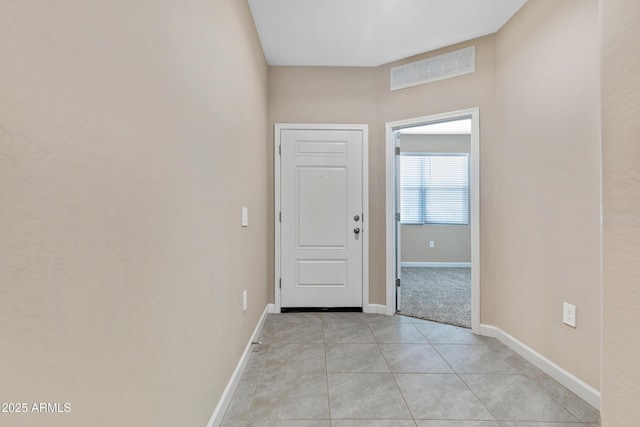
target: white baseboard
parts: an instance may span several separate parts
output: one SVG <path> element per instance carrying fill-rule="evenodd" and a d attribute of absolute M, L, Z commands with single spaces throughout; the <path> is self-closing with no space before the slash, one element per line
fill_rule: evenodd
<path fill-rule="evenodd" d="M 386 315 L 387 313 L 387 309 L 386 305 L 374 304 L 368 304 L 363 307 L 363 312 L 365 313 L 380 314 Z"/>
<path fill-rule="evenodd" d="M 494 326 L 480 324 L 480 335 L 496 338 L 508 347 L 520 355 L 574 393 L 599 411 L 600 407 L 601 396 L 600 392 L 577 377 L 520 341 L 502 330 Z"/>
<path fill-rule="evenodd" d="M 401 267 L 431 267 L 429 268 L 438 267 L 451 267 L 449 268 L 458 267 L 464 267 L 471 268 L 471 262 L 400 262 Z"/>
<path fill-rule="evenodd" d="M 210 419 L 206 427 L 218 427 L 221 423 L 233 395 L 241 378 L 252 351 L 252 342 L 258 338 L 268 314 L 275 311 L 275 304 L 267 304 L 263 313 L 248 342 L 242 355 L 229 381 L 226 386 Z"/>

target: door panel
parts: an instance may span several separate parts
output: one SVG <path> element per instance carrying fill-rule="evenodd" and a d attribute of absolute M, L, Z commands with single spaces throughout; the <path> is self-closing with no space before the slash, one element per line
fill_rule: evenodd
<path fill-rule="evenodd" d="M 347 171 L 346 167 L 338 168 L 314 167 L 299 167 L 297 176 L 298 180 L 297 187 L 298 206 L 299 248 L 326 247 L 345 248 L 347 243 L 345 216 L 347 211 Z"/>
<path fill-rule="evenodd" d="M 354 231 L 362 228 L 362 155 L 363 135 L 361 130 L 301 130 L 283 129 L 280 134 L 281 156 L 280 196 L 281 202 L 281 307 L 362 307 L 362 235 Z"/>
<path fill-rule="evenodd" d="M 347 264 L 345 260 L 299 260 L 297 263 L 297 282 L 299 287 L 308 286 L 339 286 L 344 287 L 347 282 Z"/>

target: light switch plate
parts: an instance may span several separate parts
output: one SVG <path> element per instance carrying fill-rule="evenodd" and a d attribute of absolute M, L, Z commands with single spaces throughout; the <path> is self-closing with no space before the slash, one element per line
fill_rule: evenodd
<path fill-rule="evenodd" d="M 242 227 L 247 227 L 248 225 L 248 208 L 246 207 L 242 207 Z"/>
<path fill-rule="evenodd" d="M 568 325 L 575 328 L 576 326 L 576 306 L 568 303 L 563 303 L 563 322 Z"/>

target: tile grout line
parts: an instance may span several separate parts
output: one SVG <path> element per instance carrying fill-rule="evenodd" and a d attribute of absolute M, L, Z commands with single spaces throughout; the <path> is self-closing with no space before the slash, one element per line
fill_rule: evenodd
<path fill-rule="evenodd" d="M 435 345 L 432 345 L 437 354 L 442 358 L 456 376 L 482 405 L 498 424 L 501 424 L 496 416 L 487 406 L 484 401 L 480 399 L 464 380 L 457 371 L 442 354 L 438 350 Z M 420 333 L 424 336 L 420 330 L 418 329 Z M 424 338 L 428 340 L 426 336 Z M 468 345 L 466 344 L 460 344 L 463 345 Z"/>
<path fill-rule="evenodd" d="M 575 414 L 561 403 L 558 399 L 554 398 L 551 394 L 547 392 L 545 388 L 541 386 L 534 382 L 535 387 L 545 394 L 571 415 L 575 418 L 577 423 L 582 423 L 584 422 L 579 419 L 578 418 L 576 414 Z M 542 374 L 523 374 L 521 375 L 528 380 L 530 379 L 526 376 L 529 375 L 548 375 L 543 372 Z M 560 386 L 565 387 L 561 385 L 560 383 Z"/>
<path fill-rule="evenodd" d="M 369 322 L 368 324 L 372 334 L 373 335 L 379 350 L 386 364 L 399 392 L 408 411 L 411 416 L 411 419 L 417 427 L 417 422 L 413 413 L 408 403 L 407 402 L 403 392 L 399 385 L 395 374 L 390 366 L 386 356 L 385 356 L 377 337 L 373 334 L 373 330 L 371 326 Z"/>
<path fill-rule="evenodd" d="M 482 422 L 494 422 L 498 426 L 504 427 L 506 422 L 510 422 L 512 420 L 498 420 L 492 412 L 463 378 L 462 375 L 469 375 L 508 376 L 510 377 L 516 375 L 525 380 L 530 381 L 533 386 L 542 394 L 546 396 L 567 412 L 576 421 L 556 421 L 551 423 L 558 426 L 578 424 L 586 426 L 593 425 L 598 425 L 597 422 L 593 423 L 579 419 L 577 414 L 581 413 L 577 408 L 575 414 L 560 402 L 564 395 L 556 393 L 558 399 L 554 398 L 553 394 L 555 387 L 547 388 L 543 385 L 547 383 L 538 384 L 535 380 L 539 374 L 535 373 L 520 372 L 510 372 L 505 374 L 497 372 L 484 374 L 473 369 L 469 372 L 458 372 L 436 347 L 436 344 L 431 342 L 419 327 L 420 323 L 409 322 L 408 324 L 412 324 L 418 331 L 418 335 L 423 337 L 426 342 L 445 363 L 454 375 L 458 378 L 494 419 L 493 421 L 487 420 L 475 420 L 482 425 Z M 385 322 L 377 324 L 371 319 L 365 318 L 366 330 L 373 335 L 374 342 L 387 367 L 388 371 L 392 376 L 395 384 L 410 415 L 412 424 L 417 427 L 417 420 L 407 402 L 405 395 L 399 385 L 397 376 L 403 374 L 430 374 L 430 372 L 394 372 L 390 364 L 390 359 L 385 354 L 381 346 L 387 344 L 402 346 L 407 345 L 414 345 L 417 343 L 383 343 L 385 338 L 379 338 L 375 335 L 373 326 L 376 326 L 375 330 L 389 326 L 391 327 L 406 324 L 402 322 L 397 323 L 391 322 Z M 250 356 L 254 363 L 259 367 L 258 376 L 258 384 L 252 388 L 248 409 L 244 412 L 239 420 L 242 425 L 252 422 L 252 414 L 254 407 L 256 393 L 260 383 L 268 371 L 268 367 L 266 362 L 268 351 L 259 352 Z M 324 316 L 320 316 L 320 324 L 322 328 L 322 346 L 324 353 L 325 376 L 327 393 L 328 415 L 328 427 L 334 426 L 338 420 L 332 420 L 331 403 L 329 385 L 328 357 L 327 346 L 336 343 L 331 343 L 327 342 L 326 334 L 328 325 L 333 323 L 327 320 L 338 320 L 340 325 L 345 323 L 344 319 L 335 318 L 325 319 Z M 283 325 L 281 317 L 275 317 L 270 319 L 272 326 L 278 330 Z M 477 343 L 463 343 L 455 345 L 460 349 L 466 348 L 469 349 L 475 347 Z M 359 337 L 355 335 L 343 344 L 358 344 Z M 369 366 L 363 374 L 376 374 L 374 366 Z M 310 319 L 301 319 L 304 323 L 309 324 Z M 403 341 L 397 337 L 390 341 Z M 269 341 L 264 347 L 270 348 Z M 567 399 L 567 405 L 570 406 L 571 401 Z M 342 374 L 341 372 L 335 372 L 336 376 Z M 287 342 L 278 344 L 281 346 Z M 446 343 L 440 343 L 443 345 L 449 345 Z M 227 416 L 223 417 L 223 423 Z M 406 422 L 410 420 L 405 418 Z M 225 421 L 234 421 L 228 419 Z"/>
<path fill-rule="evenodd" d="M 444 356 L 436 349 L 436 350 L 458 377 L 473 394 L 483 405 L 496 420 L 499 421 L 492 411 L 488 408 L 483 400 L 478 396 L 476 394 L 461 376 L 461 374 L 451 366 Z M 472 375 L 506 376 L 504 375 L 515 376 L 519 376 L 528 379 L 526 375 L 539 375 L 537 374 L 531 374 L 519 372 L 497 373 L 474 373 L 468 372 L 463 374 Z M 534 383 L 536 388 L 546 395 L 566 411 L 577 421 L 574 422 L 582 423 L 572 411 L 567 408 L 560 402 L 552 396 L 543 388 Z M 544 422 L 542 421 L 530 420 L 526 422 Z M 474 344 L 459 344 L 462 345 L 476 345 Z M 451 344 L 443 344 L 446 345 L 453 345 Z"/>
<path fill-rule="evenodd" d="M 453 368 L 442 354 L 434 347 L 435 350 L 450 367 L 456 375 L 482 404 L 495 419 L 502 424 L 486 405 L 484 401 L 478 396 L 475 393 L 462 377 L 458 371 Z M 582 423 L 572 411 L 567 408 L 544 389 L 536 384 L 533 385 L 537 388 L 571 415 L 578 423 Z M 528 379 L 525 375 L 538 375 L 536 374 L 530 374 L 519 372 L 513 373 L 465 373 L 469 375 L 494 375 L 498 376 L 511 375 L 517 375 Z M 469 346 L 478 344 L 459 344 L 449 343 L 440 345 L 460 345 Z M 535 423 L 539 421 L 531 421 Z M 423 332 L 418 329 L 421 333 Z"/>
<path fill-rule="evenodd" d="M 502 423 L 490 409 L 485 403 L 471 388 L 466 382 L 460 375 L 457 371 L 454 370 L 455 375 L 456 375 L 473 395 L 482 405 L 487 411 L 494 419 L 498 424 L 502 425 Z"/>
<path fill-rule="evenodd" d="M 327 345 L 325 331 L 325 326 L 324 317 L 320 317 L 321 322 L 323 337 L 323 348 L 325 363 L 325 375 L 327 395 L 328 415 L 329 422 L 329 426 L 331 427 L 332 423 L 331 408 L 331 403 L 329 385 L 329 377 L 327 355 Z"/>

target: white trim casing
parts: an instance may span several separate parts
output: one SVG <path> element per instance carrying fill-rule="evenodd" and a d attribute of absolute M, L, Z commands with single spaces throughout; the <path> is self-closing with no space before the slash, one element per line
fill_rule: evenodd
<path fill-rule="evenodd" d="M 596 409 L 600 409 L 601 396 L 600 392 L 577 377 L 509 334 L 497 327 L 483 324 L 480 327 L 480 335 L 496 338 L 501 342 L 527 360 L 567 388 Z"/>
<path fill-rule="evenodd" d="M 471 324 L 473 333 L 480 334 L 480 189 L 479 185 L 480 175 L 480 146 L 479 107 L 386 123 L 386 154 L 385 159 L 386 181 L 386 298 L 387 315 L 394 314 L 396 305 L 395 272 L 396 261 L 395 252 L 396 233 L 395 228 L 395 174 L 395 144 L 392 132 L 402 128 L 464 118 L 471 118 L 471 144 L 470 149 L 471 171 L 471 254 L 472 276 L 472 318 Z"/>
<path fill-rule="evenodd" d="M 368 147 L 369 146 L 368 131 L 368 125 L 362 125 L 363 138 L 362 159 L 362 180 L 363 184 L 362 193 L 363 212 L 362 225 L 365 231 L 363 235 L 362 273 L 363 293 L 363 311 L 368 313 L 370 309 L 369 298 L 369 229 L 368 225 L 370 220 L 369 209 L 369 176 L 368 172 L 369 168 Z"/>
<path fill-rule="evenodd" d="M 363 312 L 367 313 L 376 314 L 386 315 L 387 313 L 387 309 L 385 305 L 375 304 L 369 304 L 365 307 L 363 307 Z"/>
<path fill-rule="evenodd" d="M 468 268 L 472 265 L 470 262 L 401 262 L 401 267 L 414 267 L 437 268 L 444 268 L 448 267 L 453 268 L 457 267 Z"/>
<path fill-rule="evenodd" d="M 257 340 L 263 327 L 268 314 L 274 312 L 274 304 L 267 304 L 259 321 L 254 330 L 236 367 L 224 390 L 206 427 L 217 427 L 221 424 L 226 411 L 249 360 L 251 353 L 252 342 Z"/>
<path fill-rule="evenodd" d="M 396 257 L 395 248 L 396 239 L 395 212 L 396 197 L 395 178 L 396 175 L 395 144 L 393 123 L 387 123 L 385 127 L 386 134 L 385 159 L 386 183 L 385 189 L 386 197 L 385 205 L 386 207 L 386 277 L 386 299 L 387 315 L 392 315 L 395 313 L 396 301 L 395 276 Z"/>
<path fill-rule="evenodd" d="M 280 159 L 280 137 L 281 125 L 276 123 L 274 127 L 274 203 L 274 291 L 274 310 L 276 314 L 281 312 L 280 284 L 281 270 L 280 257 L 281 251 L 281 231 L 280 212 L 281 206 L 280 187 L 281 166 Z"/>
<path fill-rule="evenodd" d="M 274 128 L 274 190 L 275 196 L 274 203 L 275 257 L 274 276 L 274 293 L 275 297 L 274 312 L 281 313 L 281 298 L 279 284 L 281 273 L 280 263 L 281 247 L 281 224 L 279 220 L 279 213 L 281 209 L 280 178 L 281 168 L 279 148 L 280 144 L 280 132 L 285 129 L 310 130 L 358 130 L 362 132 L 363 139 L 362 154 L 362 201 L 363 216 L 361 224 L 361 234 L 363 242 L 362 265 L 362 305 L 363 312 L 372 312 L 369 303 L 369 231 L 368 226 L 370 217 L 369 212 L 368 149 L 369 144 L 368 131 L 368 125 L 364 124 L 313 124 L 291 123 L 275 123 Z"/>

